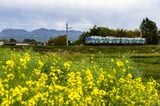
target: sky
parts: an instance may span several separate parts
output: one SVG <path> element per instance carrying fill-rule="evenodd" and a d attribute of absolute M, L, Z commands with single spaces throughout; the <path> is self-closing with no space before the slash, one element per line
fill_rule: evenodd
<path fill-rule="evenodd" d="M 69 22 L 69 26 L 74 30 L 86 31 L 91 28 L 95 25 L 100 26 L 107 27 L 115 29 L 119 28 L 128 29 L 138 29 L 140 25 L 143 18 L 147 17 L 158 24 L 156 25 L 160 27 L 160 0 L 0 0 L 0 30 L 8 28 L 18 29 L 22 29 L 31 30 L 43 27 L 43 28 L 54 29 L 60 29 L 64 30 L 65 29 L 65 25 L 67 21 Z"/>

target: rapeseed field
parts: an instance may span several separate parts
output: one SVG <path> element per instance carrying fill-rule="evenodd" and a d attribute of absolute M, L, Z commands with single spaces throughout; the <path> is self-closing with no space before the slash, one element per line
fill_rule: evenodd
<path fill-rule="evenodd" d="M 54 53 L 49 52 L 44 54 L 37 53 L 30 50 L 23 51 L 19 51 L 7 49 L 0 49 L 0 105 L 3 106 L 47 106 L 45 105 L 54 106 L 118 106 L 128 105 L 131 106 L 136 106 L 140 105 L 145 106 L 151 106 L 160 105 L 159 93 L 157 89 L 158 84 L 155 80 L 151 79 L 147 82 L 143 81 L 141 70 L 140 71 L 128 57 L 124 54 L 118 58 L 106 58 L 96 59 L 93 55 L 89 55 L 80 59 L 72 58 L 72 54 L 70 54 L 70 58 L 66 58 L 61 55 Z"/>

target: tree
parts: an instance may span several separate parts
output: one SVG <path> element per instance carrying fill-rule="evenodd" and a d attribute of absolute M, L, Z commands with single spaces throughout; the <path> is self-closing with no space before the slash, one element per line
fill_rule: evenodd
<path fill-rule="evenodd" d="M 156 25 L 156 23 L 151 20 L 150 20 L 147 18 L 143 19 L 143 20 L 140 26 L 141 34 L 143 38 L 147 38 L 146 39 L 147 44 L 158 44 L 158 29 Z"/>
<path fill-rule="evenodd" d="M 88 32 L 83 32 L 79 37 L 79 39 L 78 40 L 73 43 L 75 44 L 79 44 L 77 45 L 81 44 L 85 44 L 86 37 L 90 35 L 89 34 Z"/>
<path fill-rule="evenodd" d="M 115 32 L 115 37 L 127 37 L 127 31 L 123 29 L 117 29 Z"/>
<path fill-rule="evenodd" d="M 1 39 L 0 41 L 7 42 L 9 41 L 6 39 Z"/>
<path fill-rule="evenodd" d="M 50 46 L 53 45 L 57 46 L 61 46 L 66 45 L 66 35 L 63 35 L 59 36 L 55 38 L 51 38 L 49 39 L 47 44 Z"/>
<path fill-rule="evenodd" d="M 23 42 L 26 43 L 32 44 L 35 45 L 38 43 L 35 39 L 24 39 Z"/>
<path fill-rule="evenodd" d="M 140 31 L 137 29 L 133 30 L 130 30 L 126 31 L 126 33 L 127 37 L 131 37 L 132 38 L 141 36 L 140 35 Z"/>
<path fill-rule="evenodd" d="M 10 40 L 9 38 L 9 42 L 16 43 L 17 42 L 16 39 L 11 38 Z"/>
<path fill-rule="evenodd" d="M 115 34 L 114 30 L 110 29 L 107 27 L 97 27 L 95 24 L 94 27 L 92 29 L 91 28 L 89 32 L 90 36 L 105 36 L 103 37 L 108 36 L 114 36 L 114 32 Z"/>

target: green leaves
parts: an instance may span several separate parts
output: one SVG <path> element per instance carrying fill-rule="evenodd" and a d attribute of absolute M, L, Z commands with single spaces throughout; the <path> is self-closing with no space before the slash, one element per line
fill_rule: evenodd
<path fill-rule="evenodd" d="M 151 20 L 150 20 L 147 18 L 143 19 L 143 20 L 140 26 L 141 32 L 143 38 L 147 38 L 146 39 L 147 44 L 158 44 L 158 29 L 156 25 L 156 23 Z"/>

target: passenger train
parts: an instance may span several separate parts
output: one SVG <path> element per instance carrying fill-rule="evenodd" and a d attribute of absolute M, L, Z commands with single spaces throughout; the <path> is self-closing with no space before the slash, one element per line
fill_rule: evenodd
<path fill-rule="evenodd" d="M 88 44 L 94 44 L 92 45 L 97 44 L 103 44 L 116 45 L 120 45 L 118 44 L 125 45 L 141 45 L 146 43 L 146 39 L 145 38 L 135 37 L 137 38 L 122 37 L 114 37 L 106 36 L 108 37 L 94 36 L 88 36 L 87 38 L 86 36 L 85 43 Z"/>

